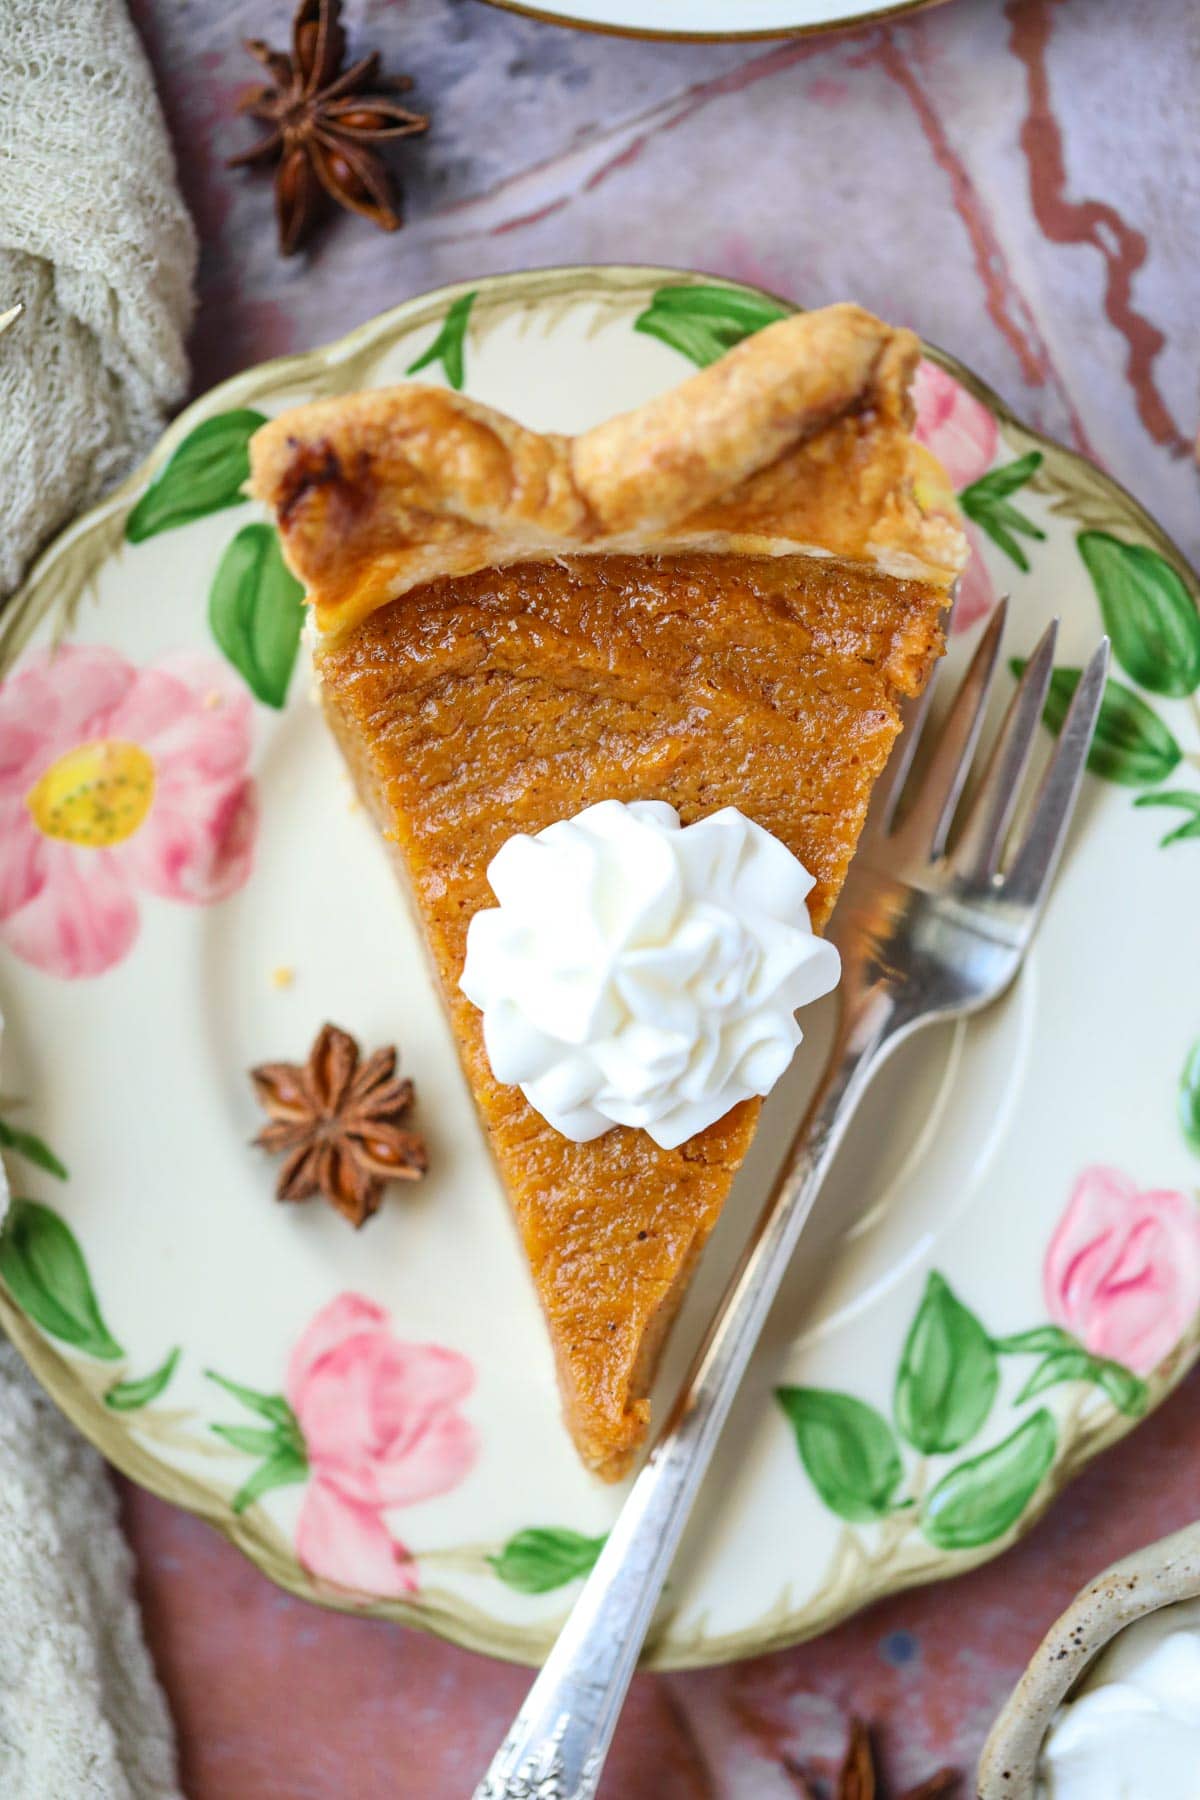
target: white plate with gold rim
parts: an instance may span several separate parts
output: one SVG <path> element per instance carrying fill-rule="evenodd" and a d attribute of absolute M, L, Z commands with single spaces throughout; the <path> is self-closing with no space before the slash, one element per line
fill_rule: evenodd
<path fill-rule="evenodd" d="M 493 0 L 493 4 L 552 23 L 621 36 L 711 41 L 809 35 L 867 23 L 899 18 L 941 3 L 946 0 L 538 0 L 532 5 L 520 0 Z"/>
<path fill-rule="evenodd" d="M 207 395 L 175 423 L 147 465 L 47 551 L 0 628 L 0 992 L 6 1019 L 0 1128 L 16 1200 L 0 1243 L 0 1320 L 62 1409 L 132 1478 L 212 1520 L 279 1583 L 324 1603 L 401 1618 L 485 1651 L 533 1662 L 545 1651 L 622 1498 L 585 1474 L 560 1423 L 549 1347 L 437 998 L 388 866 L 309 696 L 297 600 L 268 525 L 237 493 L 255 418 L 307 398 L 404 378 L 449 381 L 543 429 L 577 430 L 660 391 L 784 309 L 764 294 L 666 270 L 604 267 L 503 276 L 410 301 L 329 348 L 254 368 Z M 958 1572 L 1012 1542 L 1089 1456 L 1124 1433 L 1181 1378 L 1200 1345 L 1200 997 L 1179 971 L 1194 964 L 1200 880 L 1200 635 L 1194 575 L 1138 505 L 1094 469 L 1020 425 L 968 374 L 939 356 L 920 371 L 920 428 L 962 491 L 978 554 L 964 584 L 950 659 L 961 661 L 1000 586 L 1012 589 L 1011 654 L 1026 653 L 1052 609 L 1063 617 L 1056 705 L 1104 623 L 1117 657 L 1082 817 L 1029 965 L 1009 997 L 979 1020 L 931 1034 L 885 1072 L 856 1125 L 760 1347 L 685 1546 L 649 1652 L 661 1666 L 710 1663 L 796 1641 L 892 1589 Z M 276 1207 L 246 1069 L 265 1059 L 300 1058 L 327 1017 L 371 1047 L 395 1042 L 416 1084 L 432 1170 L 356 1234 L 324 1207 Z M 675 1332 L 658 1388 L 660 1406 L 696 1340 L 820 1063 L 827 1015 L 775 1096 Z"/>

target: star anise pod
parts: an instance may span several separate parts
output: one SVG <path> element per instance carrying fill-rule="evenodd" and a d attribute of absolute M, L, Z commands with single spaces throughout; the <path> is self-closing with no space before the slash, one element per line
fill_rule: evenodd
<path fill-rule="evenodd" d="M 833 1800 L 884 1800 L 884 1794 L 879 1782 L 876 1762 L 869 1729 L 863 1720 L 853 1717 L 846 1751 L 833 1794 Z M 945 1767 L 899 1796 L 896 1800 L 951 1800 L 959 1791 L 962 1777 L 956 1769 Z M 815 1800 L 814 1792 L 801 1766 L 788 1757 L 784 1765 L 796 1783 L 799 1800 Z"/>
<path fill-rule="evenodd" d="M 407 109 L 390 96 L 412 87 L 410 78 L 380 76 L 378 51 L 342 70 L 346 38 L 340 22 L 341 0 L 302 0 L 294 18 L 292 54 L 270 48 L 262 39 L 245 39 L 245 48 L 268 70 L 271 80 L 248 93 L 238 109 L 268 125 L 268 133 L 249 149 L 229 159 L 228 167 L 275 163 L 275 197 L 280 249 L 285 256 L 296 252 L 329 201 L 363 215 L 385 230 L 396 230 L 402 223 L 398 198 L 386 165 L 376 147 L 388 141 L 424 133 L 430 120 Z"/>
<path fill-rule="evenodd" d="M 428 1165 L 423 1139 L 402 1126 L 415 1094 L 411 1080 L 396 1079 L 397 1052 L 391 1047 L 380 1049 L 362 1063 L 356 1039 L 328 1023 L 317 1036 L 305 1064 L 265 1063 L 249 1071 L 256 1095 L 270 1119 L 254 1141 L 268 1151 L 286 1156 L 276 1185 L 276 1198 L 285 1202 L 299 1202 L 319 1194 L 357 1228 L 379 1209 L 386 1180 L 418 1180 Z"/>

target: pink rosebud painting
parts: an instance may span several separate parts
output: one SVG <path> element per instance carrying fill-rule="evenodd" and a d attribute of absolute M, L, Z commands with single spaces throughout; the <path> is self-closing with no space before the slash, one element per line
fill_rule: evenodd
<path fill-rule="evenodd" d="M 98 646 L 66 645 L 32 655 L 0 689 L 0 943 L 45 974 L 67 979 L 99 976 L 129 953 L 139 931 L 139 893 L 193 905 L 217 902 L 241 887 L 251 870 L 257 819 L 256 787 L 248 774 L 252 701 L 218 661 L 183 654 L 140 669 L 113 650 Z"/>
<path fill-rule="evenodd" d="M 956 490 L 966 487 L 988 472 L 995 458 L 999 440 L 997 423 L 989 409 L 940 366 L 924 358 L 918 365 L 912 390 L 916 413 L 915 436 L 938 458 Z"/>
<path fill-rule="evenodd" d="M 960 383 L 938 365 L 924 358 L 918 366 L 912 389 L 916 409 L 915 436 L 938 458 L 957 492 L 989 472 L 997 452 L 999 437 L 995 416 Z M 996 594 L 983 555 L 981 535 L 968 520 L 964 525 L 972 553 L 960 580 L 954 616 L 954 631 L 964 631 L 991 611 Z"/>
<path fill-rule="evenodd" d="M 1150 1373 L 1177 1344 L 1200 1310 L 1200 1205 L 1180 1191 L 1139 1189 L 1127 1175 L 1106 1166 L 1091 1166 L 1082 1172 L 1048 1249 L 1043 1272 L 1045 1300 L 1053 1320 L 1076 1336 L 1093 1355 L 1119 1362 L 1142 1377 Z"/>
<path fill-rule="evenodd" d="M 477 1459 L 477 1431 L 459 1409 L 474 1387 L 474 1372 L 467 1357 L 446 1348 L 402 1341 L 391 1329 L 387 1311 L 360 1295 L 346 1292 L 318 1312 L 292 1352 L 285 1391 L 304 1437 L 310 1475 L 296 1534 L 297 1556 L 309 1574 L 339 1587 L 387 1598 L 417 1591 L 416 1565 L 404 1545 L 392 1536 L 384 1516 L 389 1509 L 443 1495 L 462 1481 Z"/>

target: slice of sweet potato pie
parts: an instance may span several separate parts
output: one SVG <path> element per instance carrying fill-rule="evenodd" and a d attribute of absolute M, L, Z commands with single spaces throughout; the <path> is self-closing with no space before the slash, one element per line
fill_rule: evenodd
<path fill-rule="evenodd" d="M 800 1038 L 791 1016 L 815 943 L 841 888 L 871 796 L 899 728 L 899 703 L 921 689 L 942 646 L 942 613 L 967 551 L 945 475 L 912 437 L 909 392 L 919 343 L 853 305 L 839 305 L 771 325 L 671 391 L 576 437 L 539 433 L 454 392 L 413 383 L 304 405 L 263 427 L 252 444 L 252 492 L 276 513 L 287 561 L 308 590 L 318 636 L 315 664 L 326 715 L 418 909 L 475 1102 L 514 1213 L 554 1346 L 568 1425 L 584 1461 L 603 1478 L 622 1474 L 648 1429 L 648 1387 L 662 1340 L 755 1131 L 763 1094 Z M 738 892 L 759 922 L 752 955 L 722 897 Z M 775 981 L 785 1025 L 745 998 Z"/>

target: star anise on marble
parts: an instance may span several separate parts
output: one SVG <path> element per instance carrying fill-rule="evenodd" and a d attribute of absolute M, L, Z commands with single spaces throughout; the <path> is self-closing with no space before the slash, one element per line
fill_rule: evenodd
<path fill-rule="evenodd" d="M 869 1729 L 863 1720 L 853 1717 L 846 1752 L 830 1800 L 887 1800 L 880 1782 Z M 895 1800 L 953 1800 L 961 1790 L 960 1772 L 947 1766 L 899 1796 Z M 804 1769 L 790 1758 L 785 1758 L 785 1767 L 795 1783 L 799 1800 L 817 1800 L 816 1790 L 811 1786 Z"/>
<path fill-rule="evenodd" d="M 304 1064 L 273 1062 L 254 1067 L 249 1073 L 259 1102 L 270 1118 L 254 1142 L 267 1151 L 285 1156 L 276 1185 L 277 1200 L 298 1203 L 319 1194 L 356 1228 L 379 1209 L 387 1180 L 418 1180 L 428 1167 L 423 1139 L 402 1124 L 415 1096 L 412 1081 L 396 1079 L 397 1051 L 386 1046 L 361 1062 L 358 1042 L 340 1028 L 327 1023 L 318 1035 Z"/>
<path fill-rule="evenodd" d="M 381 77 L 377 51 L 342 69 L 347 40 L 340 22 L 341 0 L 302 0 L 294 18 L 292 53 L 273 49 L 260 39 L 245 39 L 245 47 L 267 70 L 271 81 L 252 90 L 239 102 L 239 110 L 269 126 L 268 133 L 250 148 L 229 159 L 229 167 L 275 163 L 275 198 L 280 250 L 288 256 L 299 248 L 329 202 L 361 214 L 389 232 L 402 225 L 398 196 L 378 145 L 425 132 L 429 119 L 400 105 L 392 96 L 413 86 L 409 77 Z"/>

